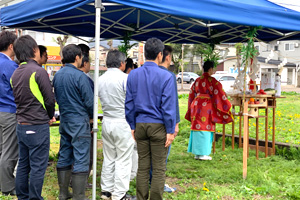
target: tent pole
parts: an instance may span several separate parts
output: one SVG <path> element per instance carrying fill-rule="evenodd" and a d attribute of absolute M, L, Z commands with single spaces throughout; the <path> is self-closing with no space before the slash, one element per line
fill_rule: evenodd
<path fill-rule="evenodd" d="M 92 200 L 96 200 L 96 188 L 97 158 L 97 143 L 98 123 L 98 86 L 99 68 L 99 64 L 100 64 L 99 60 L 99 56 L 100 36 L 100 24 L 101 10 L 102 4 L 101 0 L 95 0 L 95 5 L 96 13 L 95 18 L 96 16 L 95 22 L 96 20 L 95 33 L 95 61 L 94 86 L 94 103 L 93 130 L 93 135 L 94 133 L 93 142 L 93 174 L 92 195 Z"/>

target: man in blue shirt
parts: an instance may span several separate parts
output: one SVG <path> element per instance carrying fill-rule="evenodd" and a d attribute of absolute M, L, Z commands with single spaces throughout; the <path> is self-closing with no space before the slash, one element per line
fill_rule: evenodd
<path fill-rule="evenodd" d="M 0 189 L 3 194 L 10 194 L 15 195 L 15 178 L 13 174 L 18 158 L 18 147 L 16 131 L 17 120 L 16 119 L 16 105 L 14 101 L 13 91 L 11 87 L 10 80 L 13 73 L 17 68 L 19 66 L 10 58 L 14 57 L 13 44 L 17 37 L 16 35 L 11 32 L 6 31 L 2 31 L 0 35 L 0 101 Z"/>
<path fill-rule="evenodd" d="M 136 187 L 137 199 L 148 199 L 149 193 L 149 172 L 152 162 L 153 171 L 150 195 L 150 199 L 157 200 L 162 200 L 165 180 L 166 162 L 168 148 L 174 139 L 175 126 L 176 122 L 176 106 L 175 83 L 173 77 L 169 72 L 158 67 L 158 64 L 162 61 L 164 45 L 158 38 L 149 38 L 145 45 L 145 56 L 146 60 L 145 64 L 141 67 L 132 71 L 128 76 L 126 97 L 125 106 L 126 119 L 131 128 L 133 137 L 136 139 L 139 159 L 139 164 Z"/>
<path fill-rule="evenodd" d="M 167 45 L 164 46 L 163 54 L 162 63 L 160 63 L 159 67 L 164 70 L 168 71 L 173 77 L 175 85 L 176 104 L 176 123 L 174 137 L 175 135 L 175 138 L 179 131 L 179 125 L 180 119 L 179 108 L 178 97 L 177 84 L 176 77 L 174 73 L 168 70 L 172 61 L 172 54 L 173 50 L 171 46 Z M 165 192 L 170 192 L 168 193 L 175 192 L 176 190 L 176 188 L 172 188 L 167 184 L 165 184 L 164 189 Z M 166 164 L 167 164 L 169 153 L 170 155 L 171 146 L 171 144 L 168 149 L 167 159 L 166 160 Z M 150 174 L 150 180 L 152 176 L 152 169 L 151 167 Z"/>
<path fill-rule="evenodd" d="M 71 197 L 68 190 L 71 174 L 72 174 L 73 199 L 84 199 L 85 193 L 86 180 L 88 175 L 89 165 L 91 136 L 89 119 L 93 117 L 93 93 L 87 76 L 82 71 L 78 69 L 81 65 L 82 61 L 82 53 L 79 46 L 71 44 L 64 47 L 62 52 L 65 63 L 65 67 L 58 71 L 54 76 L 53 83 L 55 91 L 55 95 L 59 108 L 61 121 L 59 129 L 61 136 L 59 155 L 59 158 L 57 164 L 57 171 L 60 190 L 59 199 L 67 199 Z"/>

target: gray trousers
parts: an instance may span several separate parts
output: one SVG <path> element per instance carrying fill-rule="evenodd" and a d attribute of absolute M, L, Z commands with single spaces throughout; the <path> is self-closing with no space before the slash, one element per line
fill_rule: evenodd
<path fill-rule="evenodd" d="M 137 146 L 136 142 L 134 142 L 134 146 L 132 154 L 132 163 L 131 174 L 130 179 L 131 181 L 134 180 L 135 176 L 136 178 L 138 167 L 138 159 Z"/>
<path fill-rule="evenodd" d="M 130 177 L 131 173 L 132 161 L 132 154 L 134 145 L 134 141 L 132 137 L 130 128 L 125 119 L 108 119 L 104 117 L 103 119 L 102 128 L 103 150 L 103 156 L 104 156 L 102 168 L 101 179 L 101 186 L 102 192 L 108 192 L 112 193 L 112 200 L 118 200 L 122 198 L 126 193 L 129 189 Z"/>
<path fill-rule="evenodd" d="M 16 132 L 16 127 L 17 123 L 16 118 L 16 114 L 1 112 L 0 113 L 0 188 L 2 192 L 9 192 L 15 189 L 15 176 L 13 175 L 15 167 L 17 163 L 18 159 L 18 142 Z"/>

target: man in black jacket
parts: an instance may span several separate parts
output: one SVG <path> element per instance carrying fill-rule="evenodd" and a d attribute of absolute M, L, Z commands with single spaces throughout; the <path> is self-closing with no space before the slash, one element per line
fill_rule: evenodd
<path fill-rule="evenodd" d="M 45 173 L 47 166 L 49 154 L 50 140 L 49 124 L 52 123 L 55 107 L 55 99 L 47 72 L 36 62 L 40 60 L 40 52 L 37 44 L 31 36 L 25 35 L 16 40 L 13 47 L 17 58 L 21 64 L 14 72 L 11 79 L 17 110 L 16 114 L 18 123 L 17 128 L 17 133 L 19 148 L 19 162 L 16 177 L 16 191 L 18 199 L 43 199 L 41 195 Z"/>

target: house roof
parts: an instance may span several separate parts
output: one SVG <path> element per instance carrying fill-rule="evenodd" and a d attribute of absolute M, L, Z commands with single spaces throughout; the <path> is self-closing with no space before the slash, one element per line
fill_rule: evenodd
<path fill-rule="evenodd" d="M 278 65 L 283 62 L 280 60 L 276 60 L 272 59 L 268 61 L 267 64 L 276 65 Z M 284 67 L 296 67 L 296 64 L 294 63 L 289 62 L 285 64 Z M 258 57 L 258 61 L 261 62 L 265 63 L 265 62 L 267 58 L 263 57 Z"/>

